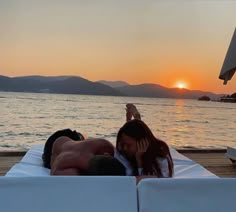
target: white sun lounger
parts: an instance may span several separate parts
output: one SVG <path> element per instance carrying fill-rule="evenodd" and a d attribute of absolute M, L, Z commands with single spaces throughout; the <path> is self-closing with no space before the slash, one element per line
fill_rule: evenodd
<path fill-rule="evenodd" d="M 227 147 L 227 152 L 225 154 L 226 158 L 227 156 L 234 164 L 236 161 L 236 147 Z"/>
<path fill-rule="evenodd" d="M 199 204 L 199 201 L 203 201 L 203 205 L 207 205 L 207 201 L 211 204 L 214 200 L 218 201 L 219 195 L 216 199 L 209 196 L 215 192 L 220 192 L 221 188 L 230 199 L 232 194 L 235 196 L 234 189 L 233 194 L 230 186 L 228 186 L 228 181 L 216 181 L 220 184 L 214 184 L 216 176 L 198 164 L 186 157 L 180 154 L 175 150 L 171 148 L 171 153 L 174 163 L 174 169 L 175 175 L 173 179 L 143 179 L 136 188 L 135 181 L 135 177 L 117 177 L 61 176 L 49 176 L 50 170 L 43 167 L 41 157 L 43 149 L 43 145 L 36 145 L 29 150 L 20 162 L 14 165 L 5 177 L 0 177 L 0 198 L 2 203 L 1 208 L 4 208 L 4 212 L 12 212 L 18 210 L 28 212 L 32 211 L 36 212 L 40 211 L 47 212 L 74 211 L 76 210 L 85 212 L 102 211 L 110 211 L 114 212 L 119 211 L 126 211 L 130 212 L 137 211 L 143 212 L 170 211 L 194 211 Z M 210 187 L 210 192 L 203 190 L 209 183 Z M 206 210 L 200 209 L 204 212 L 211 212 L 213 210 Z M 186 203 L 187 207 L 181 207 Z M 206 209 L 212 208 L 208 205 Z M 206 199 L 204 200 L 203 196 L 211 200 Z M 199 195 L 202 191 L 204 195 Z M 175 179 L 176 178 L 186 178 L 184 179 Z M 14 204 L 11 203 L 14 198 Z M 223 198 L 223 194 L 219 196 Z M 167 205 L 167 209 L 163 207 Z M 138 200 L 137 197 L 137 190 L 138 192 Z M 84 192 L 87 195 L 83 196 Z M 225 200 L 224 203 L 229 203 Z M 193 197 L 191 192 L 194 193 Z M 104 206 L 107 202 L 108 205 Z"/>
<path fill-rule="evenodd" d="M 50 170 L 46 168 L 43 167 L 42 158 L 41 158 L 43 150 L 43 145 L 35 145 L 31 147 L 31 148 L 26 154 L 20 162 L 16 164 L 7 172 L 6 176 L 16 176 L 20 177 L 35 176 L 49 176 L 50 172 Z M 210 172 L 206 169 L 200 165 L 179 153 L 174 149 L 172 147 L 170 150 L 173 159 L 174 165 L 174 178 L 216 178 L 217 176 Z"/>
<path fill-rule="evenodd" d="M 23 212 L 76 212 L 74 211 L 87 212 L 137 212 L 137 199 L 136 182 L 135 177 L 94 177 L 72 176 L 66 177 L 52 176 L 50 177 L 0 177 L 0 198 L 1 202 L 0 211 L 5 212 L 14 212 L 18 211 Z"/>
<path fill-rule="evenodd" d="M 138 185 L 138 194 L 139 212 L 200 212 L 228 212 L 235 211 L 235 204 L 234 199 L 236 195 L 236 178 L 221 179 L 223 178 L 213 179 L 165 179 L 145 179 L 141 181 Z"/>

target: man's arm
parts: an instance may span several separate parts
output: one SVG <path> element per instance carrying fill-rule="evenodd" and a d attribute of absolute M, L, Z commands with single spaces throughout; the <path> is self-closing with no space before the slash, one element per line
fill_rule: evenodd
<path fill-rule="evenodd" d="M 69 143 L 73 142 L 73 140 L 66 136 L 59 136 L 61 137 L 57 138 L 53 144 L 52 149 L 51 157 L 51 161 L 50 164 L 52 168 L 52 164 L 54 163 L 54 161 L 57 157 L 63 150 L 63 146 L 64 144 L 69 142 Z"/>
<path fill-rule="evenodd" d="M 80 175 L 81 171 L 84 171 L 88 169 L 88 161 L 93 157 L 89 154 L 81 154 L 79 151 L 78 153 L 72 152 L 64 152 L 57 156 L 57 157 L 52 165 L 51 170 L 51 175 Z"/>
<path fill-rule="evenodd" d="M 67 176 L 76 175 L 80 175 L 80 171 L 76 168 L 67 168 L 69 169 L 59 170 L 54 170 L 53 173 L 51 169 L 51 175 L 69 175 Z"/>

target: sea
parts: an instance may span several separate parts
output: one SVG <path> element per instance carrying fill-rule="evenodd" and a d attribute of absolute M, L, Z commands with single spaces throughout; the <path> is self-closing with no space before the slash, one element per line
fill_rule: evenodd
<path fill-rule="evenodd" d="M 103 96 L 81 95 L 49 94 L 39 93 L 28 93 L 0 92 L 0 151 L 19 151 L 29 149 L 32 145 L 39 144 L 44 144 L 49 136 L 58 130 L 69 128 L 80 132 L 89 137 L 95 137 L 109 139 L 115 146 L 117 132 L 125 122 L 125 104 L 130 103 L 135 104 L 141 114 L 142 119 L 150 128 L 156 137 L 162 139 L 170 146 L 174 148 L 225 148 L 228 146 L 236 146 L 236 103 L 228 103 L 212 101 L 203 101 L 184 99 L 125 97 Z"/>

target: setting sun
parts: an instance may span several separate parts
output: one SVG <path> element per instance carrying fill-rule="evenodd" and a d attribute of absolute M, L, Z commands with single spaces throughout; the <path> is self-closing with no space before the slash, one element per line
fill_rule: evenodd
<path fill-rule="evenodd" d="M 180 89 L 187 88 L 186 83 L 182 82 L 178 82 L 175 84 L 175 88 L 176 87 Z"/>

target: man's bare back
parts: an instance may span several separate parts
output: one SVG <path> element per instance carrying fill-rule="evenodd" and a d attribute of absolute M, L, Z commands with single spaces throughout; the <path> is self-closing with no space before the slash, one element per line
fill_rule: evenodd
<path fill-rule="evenodd" d="M 75 141 L 65 136 L 61 136 L 54 142 L 52 150 L 51 163 L 51 175 L 84 175 L 88 169 L 89 161 L 96 155 L 101 155 L 114 156 L 114 148 L 112 144 L 108 141 L 104 139 L 92 138 L 94 139 L 88 139 L 81 141 Z"/>

